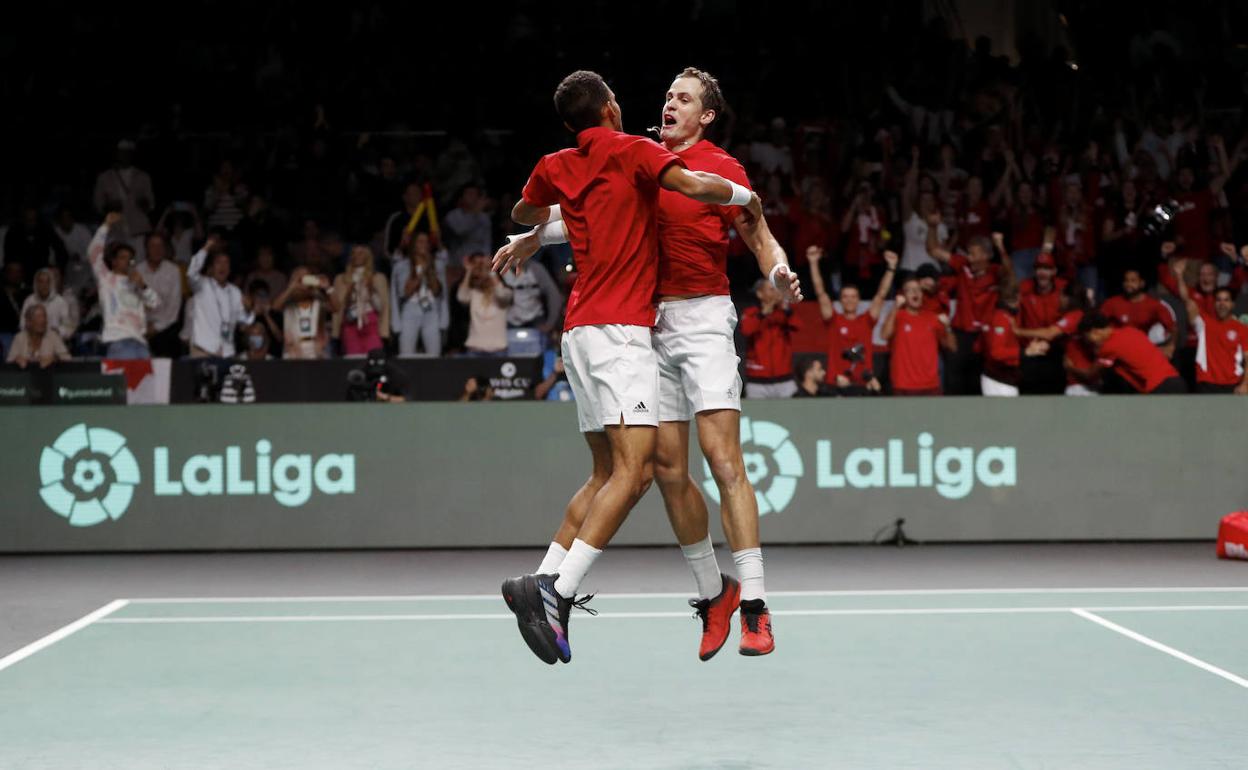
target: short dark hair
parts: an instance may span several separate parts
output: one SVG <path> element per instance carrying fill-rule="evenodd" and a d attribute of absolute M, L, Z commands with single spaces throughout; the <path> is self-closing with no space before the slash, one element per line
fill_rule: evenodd
<path fill-rule="evenodd" d="M 1233 303 L 1236 299 L 1236 291 L 1229 286 L 1219 286 L 1214 291 L 1214 297 L 1216 298 L 1219 293 L 1226 293 Z"/>
<path fill-rule="evenodd" d="M 694 67 L 686 67 L 676 78 L 693 78 L 698 80 L 702 87 L 702 93 L 700 99 L 703 110 L 714 110 L 717 117 L 724 110 L 725 104 L 724 98 L 717 79 L 709 73 Z"/>
<path fill-rule="evenodd" d="M 123 251 L 129 252 L 132 259 L 136 256 L 136 251 L 128 242 L 118 241 L 109 245 L 106 250 L 106 261 L 110 266 L 119 253 Z"/>
<path fill-rule="evenodd" d="M 610 100 L 610 92 L 603 78 L 593 71 L 579 70 L 568 75 L 561 81 L 554 94 L 554 103 L 556 111 L 560 118 L 575 133 L 598 126 L 601 121 L 601 110 Z"/>
<path fill-rule="evenodd" d="M 1099 312 L 1092 312 L 1085 314 L 1078 327 L 1078 334 L 1085 335 L 1090 331 L 1105 328 L 1111 326 L 1111 320 Z"/>
<path fill-rule="evenodd" d="M 805 379 L 808 372 L 813 368 L 815 364 L 820 363 L 820 359 L 816 357 L 804 358 L 799 360 L 796 370 L 796 380 L 800 382 Z"/>

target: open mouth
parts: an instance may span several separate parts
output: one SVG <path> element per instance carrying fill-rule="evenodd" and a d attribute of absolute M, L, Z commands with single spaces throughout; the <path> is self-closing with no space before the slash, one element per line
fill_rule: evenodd
<path fill-rule="evenodd" d="M 670 126 L 674 126 L 677 122 L 676 118 L 673 114 L 669 113 L 664 113 L 662 122 L 665 127 Z"/>

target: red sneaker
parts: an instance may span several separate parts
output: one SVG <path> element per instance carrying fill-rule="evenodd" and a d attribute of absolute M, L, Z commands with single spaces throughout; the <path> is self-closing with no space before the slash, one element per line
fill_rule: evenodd
<path fill-rule="evenodd" d="M 771 653 L 775 646 L 769 611 L 762 599 L 755 599 L 740 602 L 741 618 L 741 631 L 740 654 L 748 656 L 759 656 Z"/>
<path fill-rule="evenodd" d="M 705 662 L 716 654 L 726 641 L 730 630 L 732 616 L 739 604 L 740 586 L 736 579 L 722 574 L 722 590 L 714 599 L 689 599 L 689 605 L 695 608 L 695 617 L 701 618 L 703 630 L 699 652 L 699 659 Z"/>

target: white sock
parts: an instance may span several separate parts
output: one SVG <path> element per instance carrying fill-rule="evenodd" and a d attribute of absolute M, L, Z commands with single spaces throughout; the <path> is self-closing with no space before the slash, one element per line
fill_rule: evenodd
<path fill-rule="evenodd" d="M 765 599 L 764 578 L 764 568 L 761 547 L 755 547 L 732 552 L 732 554 L 741 586 L 741 600 Z"/>
<path fill-rule="evenodd" d="M 578 538 L 573 543 L 559 569 L 559 576 L 555 583 L 555 589 L 560 596 L 569 599 L 574 598 L 581 582 L 589 571 L 597 557 L 602 553 L 601 549 L 594 548 Z"/>
<path fill-rule="evenodd" d="M 690 545 L 681 545 L 680 548 L 690 568 L 694 578 L 700 599 L 711 599 L 719 595 L 722 590 L 722 578 L 717 562 L 710 534 L 703 540 Z"/>
<path fill-rule="evenodd" d="M 535 574 L 554 574 L 559 571 L 559 567 L 567 555 L 568 551 L 557 542 L 552 541 L 549 546 L 547 551 Z"/>

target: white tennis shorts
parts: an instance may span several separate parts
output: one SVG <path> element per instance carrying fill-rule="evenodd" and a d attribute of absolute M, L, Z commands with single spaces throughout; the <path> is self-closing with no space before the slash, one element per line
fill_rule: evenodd
<path fill-rule="evenodd" d="M 659 417 L 659 375 L 649 327 L 611 324 L 574 327 L 563 334 L 561 347 L 566 374 L 575 396 L 581 432 L 601 432 L 606 426 L 620 424 L 657 426 Z"/>
<path fill-rule="evenodd" d="M 737 319 L 736 309 L 728 296 L 707 296 L 660 303 L 653 336 L 659 371 L 659 419 L 663 421 L 689 421 L 699 412 L 722 409 L 740 411 L 742 387 L 734 338 Z"/>

